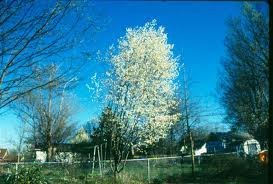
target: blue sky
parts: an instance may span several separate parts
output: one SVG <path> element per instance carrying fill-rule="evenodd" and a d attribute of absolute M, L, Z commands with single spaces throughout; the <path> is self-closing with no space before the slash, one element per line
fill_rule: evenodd
<path fill-rule="evenodd" d="M 101 50 L 102 54 L 111 45 L 117 43 L 117 39 L 125 34 L 125 29 L 128 27 L 142 26 L 147 22 L 156 19 L 158 24 L 166 28 L 165 30 L 168 34 L 169 43 L 174 44 L 174 55 L 181 55 L 183 50 L 183 56 L 186 67 L 187 73 L 193 82 L 191 89 L 191 95 L 201 100 L 202 105 L 208 105 L 209 111 L 213 111 L 220 106 L 218 102 L 216 88 L 220 65 L 221 58 L 225 56 L 224 40 L 227 30 L 226 21 L 229 16 L 239 16 L 242 2 L 193 2 L 164 2 L 160 1 L 156 2 L 143 1 L 139 2 L 120 1 L 116 2 L 106 1 L 101 2 L 96 2 L 95 6 L 101 17 L 104 17 L 107 21 L 102 30 L 86 39 L 92 39 L 91 44 L 87 45 L 88 49 L 95 50 Z M 75 100 L 79 109 L 74 119 L 78 122 L 79 126 L 89 120 L 90 118 L 98 116 L 101 109 L 99 104 L 91 101 L 89 92 L 85 85 L 89 78 L 96 72 L 103 71 L 103 67 L 99 64 L 93 61 L 89 61 L 88 65 L 83 70 L 81 74 L 84 79 L 74 91 L 77 96 Z M 0 147 L 9 144 L 8 140 L 17 136 L 14 129 L 18 121 L 11 111 L 1 116 L 0 122 L 1 126 L 0 133 Z M 211 128 L 218 127 L 222 128 L 227 127 L 219 124 L 222 118 L 221 116 L 213 116 L 215 117 L 205 118 L 203 123 L 208 124 Z M 81 50 L 74 50 L 76 55 Z"/>

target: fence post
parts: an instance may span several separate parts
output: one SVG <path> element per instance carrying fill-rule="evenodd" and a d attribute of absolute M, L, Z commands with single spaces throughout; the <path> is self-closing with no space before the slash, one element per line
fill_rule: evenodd
<path fill-rule="evenodd" d="M 92 176 L 93 176 L 95 165 L 95 157 L 96 149 L 96 145 L 94 148 L 93 158 L 93 162 L 92 165 L 93 163 L 92 168 Z"/>
<path fill-rule="evenodd" d="M 101 161 L 101 157 L 100 159 L 101 154 L 99 148 L 100 147 L 97 147 L 98 155 L 99 166 L 100 172 L 101 177 L 102 176 L 102 172 Z"/>
<path fill-rule="evenodd" d="M 148 174 L 148 183 L 150 183 L 150 166 L 149 157 L 147 160 Z"/>
<path fill-rule="evenodd" d="M 16 176 L 17 176 L 18 167 L 18 163 L 15 164 Z"/>

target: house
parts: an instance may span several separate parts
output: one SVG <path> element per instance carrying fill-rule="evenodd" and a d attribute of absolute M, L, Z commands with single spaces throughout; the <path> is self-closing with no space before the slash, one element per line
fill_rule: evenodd
<path fill-rule="evenodd" d="M 227 153 L 232 153 L 230 152 L 236 153 L 239 155 L 247 156 L 251 156 L 258 155 L 261 150 L 260 143 L 256 140 L 252 138 L 254 137 L 246 133 L 238 132 L 240 133 L 224 132 L 216 132 L 214 133 L 210 133 L 206 142 L 206 143 L 203 144 L 201 148 L 199 146 L 199 149 L 195 150 L 195 156 L 199 156 L 203 154 Z"/>
<path fill-rule="evenodd" d="M 225 141 L 208 141 L 206 144 L 207 152 L 208 154 L 217 153 L 221 153 L 225 152 L 226 146 L 226 145 Z"/>
<path fill-rule="evenodd" d="M 207 150 L 206 143 L 204 144 L 203 145 L 200 149 L 195 150 L 195 156 L 199 156 L 205 153 L 207 153 Z"/>
<path fill-rule="evenodd" d="M 0 162 L 4 162 L 6 158 L 8 155 L 8 151 L 9 150 L 0 148 Z"/>
<path fill-rule="evenodd" d="M 229 151 L 227 145 L 231 140 L 231 133 L 229 132 L 211 132 L 208 136 L 206 140 L 200 141 L 199 139 L 199 144 L 196 144 L 196 148 L 200 148 L 195 150 L 195 155 L 198 156 L 202 155 L 203 154 L 211 154 L 228 152 Z"/>
<path fill-rule="evenodd" d="M 222 153 L 226 152 L 226 145 L 224 141 L 209 141 L 206 143 L 204 143 L 200 149 L 195 150 L 195 155 L 198 156 L 202 155 L 203 154 L 209 154 Z"/>

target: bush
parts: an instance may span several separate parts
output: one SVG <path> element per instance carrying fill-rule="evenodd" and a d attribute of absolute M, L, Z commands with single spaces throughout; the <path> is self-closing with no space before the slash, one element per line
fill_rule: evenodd
<path fill-rule="evenodd" d="M 39 166 L 33 166 L 29 167 L 23 167 L 19 169 L 18 168 L 17 174 L 15 170 L 12 171 L 12 173 L 5 176 L 5 180 L 7 184 L 48 184 L 48 183 L 43 175 Z"/>
<path fill-rule="evenodd" d="M 249 158 L 245 159 L 234 155 L 214 155 L 216 156 L 211 156 L 205 159 L 203 163 L 201 166 L 202 170 L 202 174 L 206 175 L 210 179 L 229 179 L 236 180 L 240 178 L 254 178 L 263 174 L 261 166 L 255 158 Z"/>

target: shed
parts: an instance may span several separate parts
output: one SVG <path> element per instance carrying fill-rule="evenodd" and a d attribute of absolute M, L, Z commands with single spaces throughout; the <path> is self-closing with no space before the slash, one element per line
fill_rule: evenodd
<path fill-rule="evenodd" d="M 252 156 L 260 154 L 258 153 L 261 152 L 261 148 L 259 142 L 257 140 L 253 139 L 249 139 L 245 141 L 240 145 L 239 152 L 244 153 L 245 155 Z"/>

